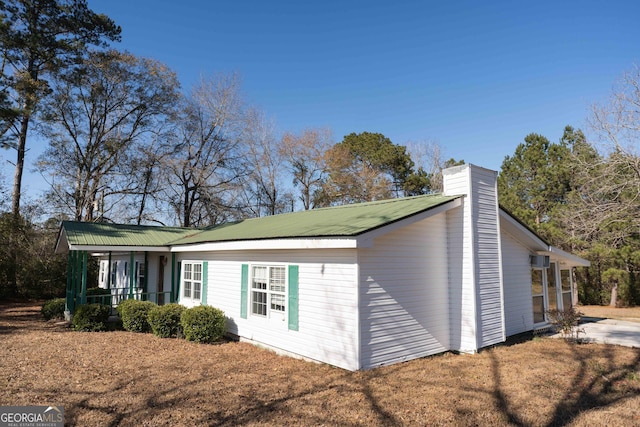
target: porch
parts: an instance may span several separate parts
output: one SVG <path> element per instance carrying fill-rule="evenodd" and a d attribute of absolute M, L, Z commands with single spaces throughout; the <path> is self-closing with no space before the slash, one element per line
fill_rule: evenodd
<path fill-rule="evenodd" d="M 122 300 L 131 299 L 150 301 L 160 305 L 177 302 L 178 298 L 178 265 L 175 259 L 175 254 L 171 254 L 171 263 L 166 275 L 165 269 L 169 256 L 154 254 L 155 258 L 150 262 L 149 251 L 140 252 L 130 251 L 125 256 L 123 252 L 91 253 L 85 250 L 70 250 L 68 254 L 67 275 L 65 303 L 65 310 L 71 317 L 77 307 L 84 304 L 97 303 L 108 305 L 114 309 Z M 89 256 L 98 257 L 99 261 L 98 283 L 88 283 Z M 100 295 L 90 294 L 86 290 L 97 287 L 104 289 L 104 294 Z M 149 274 L 151 264 L 160 270 L 157 274 Z M 170 282 L 170 288 L 165 290 L 164 282 L 167 274 Z"/>

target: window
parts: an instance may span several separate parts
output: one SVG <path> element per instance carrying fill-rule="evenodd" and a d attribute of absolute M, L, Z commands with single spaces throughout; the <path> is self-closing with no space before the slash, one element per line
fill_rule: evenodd
<path fill-rule="evenodd" d="M 190 262 L 186 261 L 182 263 L 182 284 L 183 290 L 182 297 L 195 300 L 201 300 L 202 296 L 202 276 L 203 266 L 202 262 Z"/>
<path fill-rule="evenodd" d="M 145 264 L 142 262 L 136 262 L 135 266 L 136 270 L 136 280 L 137 280 L 136 284 L 138 288 L 143 288 L 145 283 Z"/>
<path fill-rule="evenodd" d="M 264 317 L 270 317 L 275 314 L 286 312 L 286 268 L 283 266 L 253 266 L 251 272 L 251 314 Z"/>
<path fill-rule="evenodd" d="M 99 273 L 99 282 L 101 287 L 106 287 L 106 279 L 107 275 L 108 261 L 101 260 L 100 262 Z"/>
<path fill-rule="evenodd" d="M 571 271 L 566 269 L 561 269 L 560 272 L 561 282 L 562 296 L 563 306 L 563 310 L 569 310 L 572 306 L 572 288 L 571 284 L 572 280 L 571 275 Z"/>
<path fill-rule="evenodd" d="M 544 322 L 545 318 L 544 295 L 543 273 L 543 269 L 532 269 L 532 292 L 533 314 L 533 318 L 534 324 L 540 323 Z"/>
<path fill-rule="evenodd" d="M 111 266 L 111 279 L 110 283 L 111 287 L 115 287 L 117 286 L 117 282 L 118 262 L 116 261 L 117 262 L 113 262 Z"/>

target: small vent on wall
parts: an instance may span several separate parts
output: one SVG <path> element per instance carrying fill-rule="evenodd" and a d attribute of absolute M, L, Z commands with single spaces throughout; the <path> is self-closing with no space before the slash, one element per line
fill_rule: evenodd
<path fill-rule="evenodd" d="M 541 255 L 530 255 L 530 263 L 532 268 L 548 268 L 550 265 L 550 258 L 549 256 Z"/>

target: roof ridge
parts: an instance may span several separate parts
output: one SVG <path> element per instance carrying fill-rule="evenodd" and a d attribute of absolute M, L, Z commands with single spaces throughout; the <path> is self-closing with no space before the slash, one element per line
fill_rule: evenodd
<path fill-rule="evenodd" d="M 381 205 L 397 203 L 410 200 L 419 199 L 419 198 L 442 197 L 443 193 L 434 193 L 429 194 L 401 197 L 386 199 L 363 202 L 357 202 L 334 206 L 329 206 L 304 210 L 294 211 L 260 217 L 253 217 L 238 221 L 235 223 L 247 221 L 259 220 L 272 217 L 279 217 L 287 215 L 308 213 L 321 211 L 343 209 L 360 208 L 364 206 Z M 207 229 L 217 228 L 220 225 L 207 227 Z M 227 225 L 231 223 L 223 223 Z"/>

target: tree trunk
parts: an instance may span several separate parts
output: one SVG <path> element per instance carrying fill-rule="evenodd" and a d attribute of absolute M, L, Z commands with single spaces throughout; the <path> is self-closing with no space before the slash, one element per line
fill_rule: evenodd
<path fill-rule="evenodd" d="M 613 285 L 611 292 L 611 298 L 609 306 L 612 307 L 616 307 L 617 305 L 617 301 L 618 287 L 617 283 Z"/>
<path fill-rule="evenodd" d="M 20 211 L 21 186 L 23 173 L 26 148 L 26 143 L 28 128 L 30 117 L 27 113 L 22 117 L 20 132 L 18 137 L 17 156 L 14 178 L 12 201 L 12 213 L 15 219 L 19 218 Z"/>
<path fill-rule="evenodd" d="M 9 282 L 6 289 L 7 294 L 11 296 L 18 296 L 18 288 L 17 265 L 19 261 L 18 252 L 18 230 L 20 222 L 20 210 L 21 188 L 26 148 L 26 142 L 30 115 L 24 114 L 22 118 L 19 136 L 18 135 L 17 157 L 16 161 L 12 197 L 12 218 L 11 229 L 9 235 L 9 241 L 11 257 L 9 275 Z"/>

